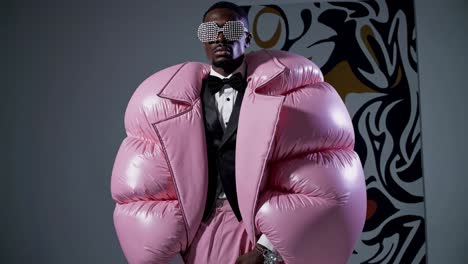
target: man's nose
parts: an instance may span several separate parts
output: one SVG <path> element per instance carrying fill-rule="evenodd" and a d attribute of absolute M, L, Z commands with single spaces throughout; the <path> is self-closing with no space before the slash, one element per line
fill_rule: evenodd
<path fill-rule="evenodd" d="M 220 33 L 219 31 L 216 39 L 216 42 L 225 42 L 226 40 L 223 32 L 221 30 Z"/>

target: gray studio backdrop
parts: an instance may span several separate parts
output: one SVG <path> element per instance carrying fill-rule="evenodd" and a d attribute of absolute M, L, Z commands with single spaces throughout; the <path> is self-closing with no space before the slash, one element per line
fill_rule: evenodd
<path fill-rule="evenodd" d="M 2 1 L 1 6 L 1 114 L 1 187 L 3 200 L 0 221 L 0 263 L 42 263 L 46 264 L 79 263 L 126 263 L 117 240 L 112 222 L 113 204 L 110 194 L 110 175 L 116 152 L 124 135 L 123 118 L 126 105 L 134 90 L 141 81 L 154 72 L 165 67 L 188 60 L 205 61 L 203 51 L 193 32 L 204 11 L 213 1 L 75 1 L 45 1 Z M 467 135 L 465 98 L 467 94 L 463 77 L 466 73 L 467 20 L 464 13 L 468 10 L 467 1 L 415 0 L 418 41 L 424 182 L 425 186 L 428 256 L 429 263 L 463 263 L 468 259 L 465 245 L 467 241 L 464 225 L 468 219 L 465 209 L 466 163 Z M 240 4 L 287 3 L 308 1 L 234 1 Z"/>

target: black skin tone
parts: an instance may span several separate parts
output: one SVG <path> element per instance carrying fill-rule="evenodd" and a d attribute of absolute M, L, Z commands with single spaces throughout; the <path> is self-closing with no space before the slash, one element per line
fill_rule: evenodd
<path fill-rule="evenodd" d="M 250 33 L 246 33 L 242 39 L 237 41 L 229 41 L 224 38 L 224 34 L 220 32 L 216 41 L 209 42 L 203 44 L 208 60 L 211 61 L 213 69 L 220 74 L 226 77 L 237 69 L 242 64 L 244 57 L 245 49 L 249 47 L 251 38 Z M 203 22 L 215 21 L 219 27 L 223 27 L 226 21 L 231 21 L 242 20 L 242 18 L 235 12 L 227 8 L 217 8 L 208 12 Z M 261 264 L 265 261 L 263 255 L 258 250 L 254 249 L 251 251 L 238 257 L 235 264 Z"/>
<path fill-rule="evenodd" d="M 251 37 L 250 33 L 245 33 L 243 39 L 236 41 L 229 41 L 224 38 L 224 34 L 220 32 L 216 41 L 205 43 L 203 43 L 204 49 L 208 59 L 212 64 L 213 69 L 220 74 L 224 76 L 227 76 L 237 69 L 241 65 L 244 58 L 245 49 L 250 46 Z M 224 8 L 218 8 L 210 11 L 206 16 L 204 22 L 215 21 L 219 27 L 224 26 L 226 21 L 231 21 L 242 20 L 242 18 L 236 13 L 230 9 Z"/>

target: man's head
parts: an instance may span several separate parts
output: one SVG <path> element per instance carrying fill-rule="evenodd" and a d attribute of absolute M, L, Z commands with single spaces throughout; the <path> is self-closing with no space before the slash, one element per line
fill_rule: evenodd
<path fill-rule="evenodd" d="M 247 15 L 241 7 L 229 2 L 218 2 L 210 7 L 205 13 L 203 17 L 203 23 L 212 22 L 211 25 L 207 24 L 203 25 L 206 32 L 201 32 L 206 34 L 209 31 L 213 32 L 214 29 L 217 34 L 216 38 L 203 43 L 204 48 L 207 56 L 216 70 L 221 73 L 225 72 L 228 74 L 239 66 L 242 62 L 245 49 L 249 47 L 251 36 L 248 32 L 248 19 Z M 243 25 L 241 34 L 236 34 L 240 31 L 237 27 L 239 22 L 230 22 L 226 24 L 227 21 L 241 21 Z M 240 36 L 238 40 L 228 40 L 229 35 L 234 36 Z M 230 31 L 227 35 L 223 30 Z M 233 28 L 235 28 L 236 32 L 232 32 Z M 214 21 L 216 25 L 212 25 Z"/>

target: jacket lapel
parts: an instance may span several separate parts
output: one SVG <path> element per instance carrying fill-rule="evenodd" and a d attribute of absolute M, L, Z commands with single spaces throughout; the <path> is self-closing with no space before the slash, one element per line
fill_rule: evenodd
<path fill-rule="evenodd" d="M 219 115 L 214 96 L 210 93 L 209 89 L 208 89 L 206 80 L 205 79 L 202 86 L 203 88 L 202 92 L 203 100 L 203 105 L 205 122 L 207 127 L 208 128 L 212 131 L 216 131 L 216 133 L 222 133 L 223 129 L 219 120 Z"/>
<path fill-rule="evenodd" d="M 238 197 L 239 208 L 241 212 L 246 230 L 253 244 L 256 242 L 255 215 L 259 191 L 264 183 L 267 163 L 266 163 L 270 155 L 271 149 L 273 143 L 280 112 L 284 99 L 284 95 L 270 95 L 265 93 L 263 88 L 267 87 L 274 79 L 284 72 L 285 66 L 266 51 L 256 53 L 256 56 L 249 56 L 247 61 L 248 71 L 248 86 L 245 93 L 240 111 L 236 147 L 236 188 L 242 192 Z"/>
<path fill-rule="evenodd" d="M 164 155 L 171 175 L 174 183 L 181 210 L 183 214 L 187 229 L 187 242 L 191 241 L 195 235 L 202 218 L 206 199 L 207 189 L 207 153 L 205 139 L 205 132 L 200 95 L 202 85 L 202 81 L 209 71 L 209 67 L 200 63 L 186 63 L 177 71 L 159 93 L 159 97 L 171 100 L 175 107 L 176 112 L 164 118 L 163 120 L 153 124 L 156 133 L 161 143 Z M 188 245 L 181 245 L 185 249 Z"/>

